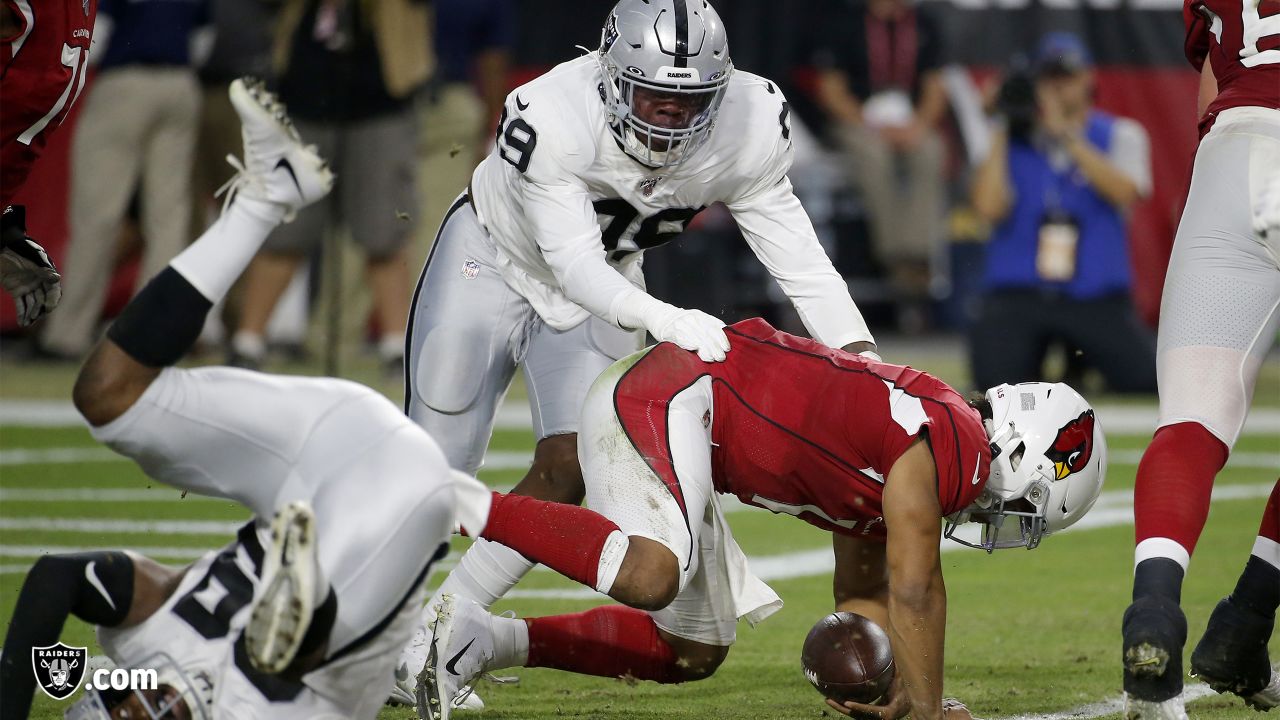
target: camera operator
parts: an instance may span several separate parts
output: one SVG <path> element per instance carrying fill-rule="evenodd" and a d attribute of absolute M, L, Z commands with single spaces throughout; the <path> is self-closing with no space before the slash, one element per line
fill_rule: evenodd
<path fill-rule="evenodd" d="M 1114 392 L 1155 392 L 1154 335 L 1135 317 L 1130 294 L 1131 279 L 1127 243 L 1128 210 L 1151 191 L 1149 148 L 1146 132 L 1135 121 L 1110 115 L 1092 107 L 1093 77 L 1088 50 L 1076 35 L 1053 32 L 1042 39 L 1032 68 L 1014 68 L 1001 87 L 997 104 L 1000 111 L 990 153 L 975 172 L 970 196 L 975 211 L 993 226 L 986 256 L 981 308 L 971 330 L 970 349 L 975 386 L 986 387 L 1002 378 L 1008 381 L 1042 380 L 1042 364 L 1051 345 L 1062 345 L 1073 370 L 1082 365 L 1098 369 Z"/>

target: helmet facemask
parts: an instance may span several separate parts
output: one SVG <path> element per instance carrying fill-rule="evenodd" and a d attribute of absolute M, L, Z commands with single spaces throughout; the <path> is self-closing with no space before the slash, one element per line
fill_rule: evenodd
<path fill-rule="evenodd" d="M 990 553 L 997 549 L 1024 547 L 1028 549 L 1036 548 L 1048 530 L 1047 513 L 1050 491 L 1048 483 L 1054 479 L 1037 468 L 1031 471 L 1033 479 L 1024 485 L 1019 492 L 1007 494 L 999 491 L 1005 479 L 1017 476 L 1007 471 L 1018 472 L 1027 447 L 1011 423 L 999 437 L 993 437 L 991 443 L 992 454 L 991 475 L 987 486 L 972 506 L 948 518 L 943 536 L 968 547 L 985 550 Z M 980 539 L 976 544 L 955 535 L 957 527 L 964 522 L 982 523 Z M 991 421 L 987 420 L 988 432 L 991 435 Z M 1011 446 L 1012 451 L 1005 453 L 1002 448 Z"/>
<path fill-rule="evenodd" d="M 1060 383 L 1025 383 L 996 386 L 984 395 L 989 408 L 983 419 L 992 454 L 989 477 L 979 497 L 968 507 L 948 517 L 944 536 L 967 546 L 991 551 L 1011 547 L 1036 548 L 1045 535 L 1062 531 L 1081 519 L 1099 498 L 1105 477 L 1106 440 L 1089 404 L 1070 387 Z M 970 520 L 984 524 L 977 543 L 955 536 L 957 526 Z"/>
<path fill-rule="evenodd" d="M 596 58 L 602 75 L 598 91 L 606 109 L 606 123 L 625 153 L 650 168 L 672 167 L 686 160 L 703 144 L 712 130 L 733 71 L 723 24 L 713 7 L 706 1 L 666 0 L 619 0 L 605 22 Z"/>
<path fill-rule="evenodd" d="M 606 106 L 610 130 L 626 152 L 644 165 L 655 168 L 675 166 L 687 159 L 708 138 L 726 90 L 733 65 L 706 82 L 699 82 L 697 70 L 692 68 L 661 68 L 667 77 L 682 75 L 689 77 L 681 81 L 662 81 L 644 78 L 637 74 L 638 68 L 619 68 L 603 53 L 599 59 L 603 79 L 601 93 Z M 661 115 L 641 116 L 647 107 L 655 108 L 673 121 L 668 126 Z"/>
<path fill-rule="evenodd" d="M 65 711 L 63 720 L 111 720 L 113 710 L 134 697 L 148 720 L 207 720 L 211 719 L 213 689 L 209 673 L 185 671 L 168 653 L 157 653 L 140 662 L 137 667 L 157 670 L 158 691 L 128 690 L 86 690 L 83 697 Z"/>

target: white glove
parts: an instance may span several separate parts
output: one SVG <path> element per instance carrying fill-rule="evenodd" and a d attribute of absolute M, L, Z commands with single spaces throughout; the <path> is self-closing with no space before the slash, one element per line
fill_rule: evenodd
<path fill-rule="evenodd" d="M 699 310 L 679 308 L 658 300 L 639 290 L 613 302 L 618 324 L 623 327 L 643 327 L 660 342 L 670 342 L 686 350 L 695 351 L 703 362 L 721 362 L 731 347 L 724 331 L 725 322 Z"/>
<path fill-rule="evenodd" d="M 60 274 L 41 246 L 26 235 L 21 208 L 7 208 L 4 212 L 4 222 L 2 248 L 0 252 L 0 282 L 14 299 L 20 326 L 26 327 L 56 307 L 61 297 Z"/>
<path fill-rule="evenodd" d="M 724 331 L 725 322 L 696 309 L 671 308 L 676 311 L 656 327 L 648 326 L 649 331 L 657 340 L 674 343 L 684 349 L 696 352 L 703 362 L 722 362 L 731 346 Z"/>

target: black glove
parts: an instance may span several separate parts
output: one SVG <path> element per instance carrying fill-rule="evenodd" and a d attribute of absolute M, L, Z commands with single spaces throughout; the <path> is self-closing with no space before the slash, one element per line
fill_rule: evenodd
<path fill-rule="evenodd" d="M 14 299 L 20 325 L 26 327 L 56 307 L 61 297 L 60 274 L 42 247 L 26 234 L 25 209 L 21 206 L 7 206 L 0 221 L 0 282 Z"/>

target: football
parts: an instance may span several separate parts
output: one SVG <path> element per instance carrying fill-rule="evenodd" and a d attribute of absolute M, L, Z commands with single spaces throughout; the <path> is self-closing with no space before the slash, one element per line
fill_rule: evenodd
<path fill-rule="evenodd" d="M 882 628 L 864 616 L 849 612 L 833 612 L 816 623 L 807 636 L 802 649 L 802 665 L 805 676 L 816 689 L 826 697 L 839 702 L 850 701 L 872 703 L 882 697 L 889 688 L 894 676 L 895 669 L 889 637 Z"/>

